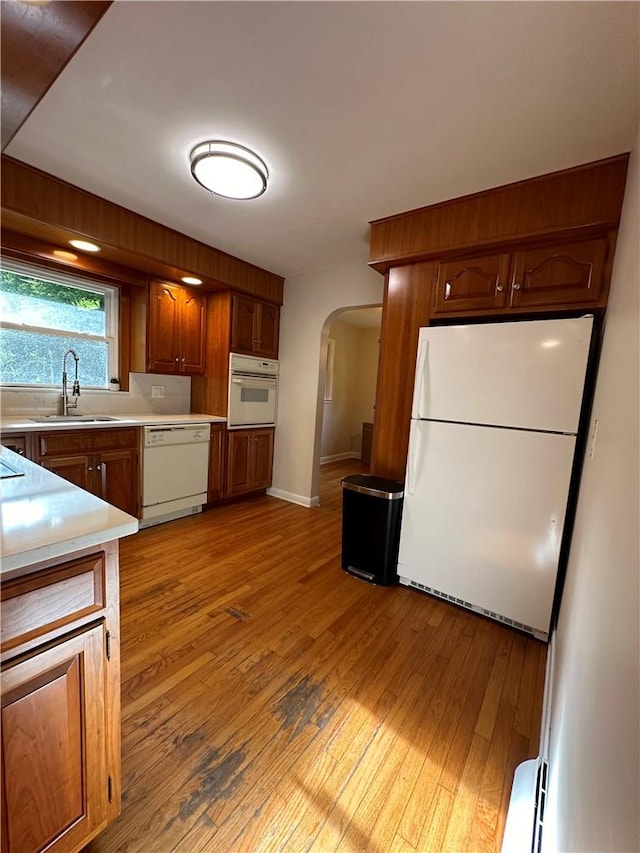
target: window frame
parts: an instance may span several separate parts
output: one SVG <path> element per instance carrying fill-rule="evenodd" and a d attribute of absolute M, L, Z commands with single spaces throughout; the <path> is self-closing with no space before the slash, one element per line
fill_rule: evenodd
<path fill-rule="evenodd" d="M 117 285 L 104 283 L 85 275 L 70 274 L 35 264 L 11 259 L 3 256 L 1 260 L 1 269 L 40 280 L 44 282 L 100 294 L 104 298 L 105 316 L 105 336 L 99 335 L 12 322 L 0 318 L 0 328 L 48 335 L 56 337 L 74 338 L 80 341 L 104 341 L 107 345 L 108 357 L 106 382 L 105 386 L 87 385 L 85 390 L 94 391 L 108 391 L 110 378 L 119 376 L 121 340 L 120 342 L 121 320 L 120 289 Z M 0 382 L 0 387 L 7 389 L 57 389 L 59 384 Z"/>

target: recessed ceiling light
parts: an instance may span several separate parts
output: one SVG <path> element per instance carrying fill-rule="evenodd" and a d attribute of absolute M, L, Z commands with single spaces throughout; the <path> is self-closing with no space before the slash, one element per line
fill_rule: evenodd
<path fill-rule="evenodd" d="M 57 258 L 64 260 L 73 261 L 78 260 L 78 256 L 71 252 L 63 250 L 53 250 L 52 254 Z"/>
<path fill-rule="evenodd" d="M 74 247 L 82 251 L 95 252 L 101 251 L 101 248 L 95 244 L 90 242 L 78 239 L 72 239 L 74 240 L 69 240 L 69 244 Z"/>
<path fill-rule="evenodd" d="M 193 148 L 190 154 L 191 171 L 194 178 L 200 185 L 214 194 L 227 198 L 245 200 L 255 198 L 263 194 L 267 188 L 268 172 L 266 164 L 256 153 L 241 145 L 221 140 L 204 142 Z"/>
<path fill-rule="evenodd" d="M 180 279 L 186 284 L 193 285 L 202 285 L 202 280 L 196 277 L 190 276 L 184 276 Z"/>

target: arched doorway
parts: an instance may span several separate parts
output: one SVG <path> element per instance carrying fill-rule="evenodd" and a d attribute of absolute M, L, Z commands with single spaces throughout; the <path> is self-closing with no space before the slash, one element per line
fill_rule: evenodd
<path fill-rule="evenodd" d="M 324 393 L 319 396 L 316 424 L 316 444 L 319 448 L 314 479 L 318 485 L 313 494 L 321 494 L 321 466 L 346 460 L 360 460 L 363 447 L 363 435 L 366 444 L 373 422 L 377 377 L 380 331 L 382 312 L 381 305 L 335 310 L 324 322 L 320 352 L 320 386 Z"/>

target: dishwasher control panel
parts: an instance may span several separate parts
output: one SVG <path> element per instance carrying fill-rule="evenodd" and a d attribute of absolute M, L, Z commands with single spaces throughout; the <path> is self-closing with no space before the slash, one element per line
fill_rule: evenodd
<path fill-rule="evenodd" d="M 148 447 L 184 444 L 202 443 L 210 441 L 210 425 L 206 423 L 184 424 L 149 426 L 144 428 L 144 446 Z"/>

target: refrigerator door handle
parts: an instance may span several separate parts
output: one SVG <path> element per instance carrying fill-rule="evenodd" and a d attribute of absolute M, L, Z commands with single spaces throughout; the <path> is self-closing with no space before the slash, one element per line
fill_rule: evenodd
<path fill-rule="evenodd" d="M 412 427 L 408 456 L 406 479 L 406 490 L 409 495 L 414 495 L 415 491 L 421 453 L 422 431 L 419 424 L 415 423 Z"/>
<path fill-rule="evenodd" d="M 422 338 L 419 342 L 414 389 L 412 413 L 412 418 L 417 419 L 426 417 L 426 413 L 423 406 L 423 401 L 426 395 L 428 388 L 428 340 Z"/>

